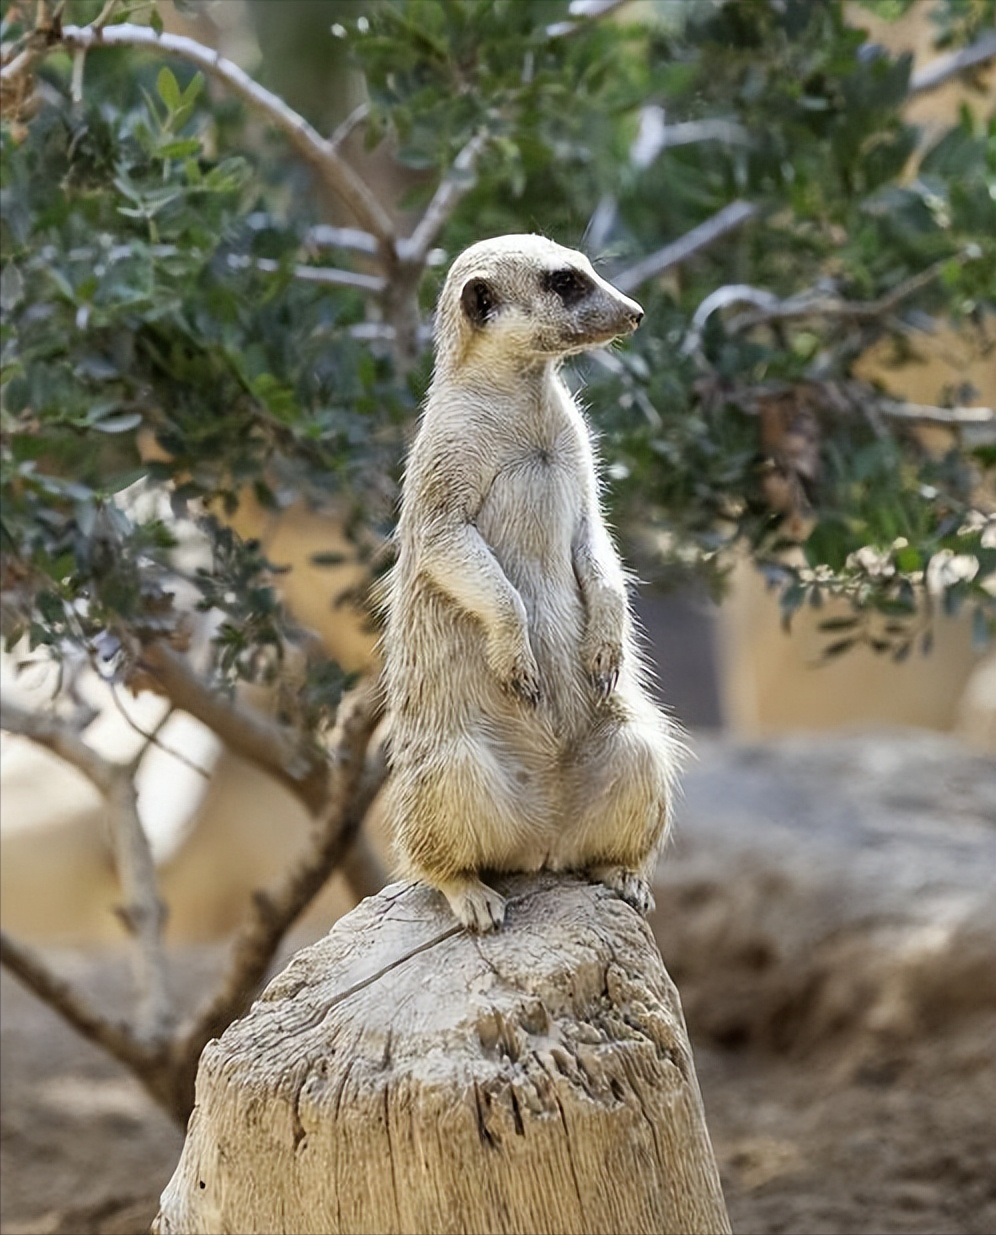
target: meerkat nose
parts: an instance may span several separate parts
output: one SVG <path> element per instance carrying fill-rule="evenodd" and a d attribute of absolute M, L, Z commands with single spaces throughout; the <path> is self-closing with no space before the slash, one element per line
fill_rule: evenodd
<path fill-rule="evenodd" d="M 644 310 L 638 306 L 634 306 L 634 308 L 629 311 L 628 315 L 633 329 L 636 329 L 642 321 L 644 316 Z"/>

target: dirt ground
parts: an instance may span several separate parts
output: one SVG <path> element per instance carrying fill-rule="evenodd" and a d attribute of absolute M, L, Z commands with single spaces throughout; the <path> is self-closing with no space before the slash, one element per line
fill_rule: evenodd
<path fill-rule="evenodd" d="M 854 1069 L 846 1044 L 800 1060 L 753 1048 L 725 1049 L 693 1039 L 699 1078 L 734 1230 L 742 1235 L 783 1232 L 795 1235 L 988 1235 L 996 1230 L 996 1078 L 993 1017 L 981 1014 L 962 1022 L 941 1041 L 928 1039 Z M 147 1231 L 182 1147 L 182 1132 L 146 1098 L 139 1085 L 5 977 L 3 981 L 2 1096 L 0 1130 L 3 1235 L 130 1235 Z"/>
<path fill-rule="evenodd" d="M 900 931 L 898 899 L 870 912 L 862 899 L 887 868 L 898 872 L 894 891 L 915 886 L 919 909 L 936 901 L 938 916 L 978 874 L 977 893 L 993 906 L 994 769 L 942 745 L 904 748 L 902 767 L 890 763 L 896 745 L 877 748 L 851 804 L 814 781 L 816 753 L 787 745 L 776 757 L 749 751 L 710 759 L 687 788 L 689 818 L 699 809 L 714 823 L 726 808 L 746 809 L 752 775 L 763 793 L 771 854 L 790 855 L 794 842 L 782 819 L 808 817 L 797 867 L 784 866 L 780 886 L 764 858 L 760 823 L 752 866 L 725 844 L 720 824 L 695 847 L 675 849 L 655 929 L 684 1001 L 707 1116 L 734 1230 L 741 1235 L 994 1235 L 996 1231 L 996 997 L 996 954 L 985 918 L 966 912 L 964 928 L 930 931 L 933 909 Z M 137 1082 L 3 974 L 0 1049 L 0 1235 L 122 1235 L 147 1231 L 180 1153 L 183 1132 L 155 1108 Z M 122 955 L 85 960 L 65 954 L 57 962 L 98 1000 L 115 1003 L 129 981 Z M 217 948 L 178 955 L 174 985 L 194 1001 L 218 960 Z M 820 828 L 819 812 L 844 854 L 862 851 L 870 881 L 809 847 Z M 839 784 L 841 765 L 858 766 L 852 747 L 818 747 L 820 774 Z M 902 966 L 888 950 L 898 941 L 909 964 L 889 1001 L 873 997 Z M 818 866 L 833 896 L 824 902 L 796 872 Z M 929 827 L 931 819 L 953 840 L 947 860 Z M 901 816 L 901 831 L 890 833 L 885 807 Z M 895 837 L 920 837 L 901 853 Z M 910 939 L 922 947 L 911 962 Z M 744 830 L 731 815 L 730 834 Z"/>

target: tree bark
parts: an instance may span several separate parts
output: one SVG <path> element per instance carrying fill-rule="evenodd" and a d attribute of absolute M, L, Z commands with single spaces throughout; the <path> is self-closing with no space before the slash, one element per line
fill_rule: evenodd
<path fill-rule="evenodd" d="M 441 896 L 422 885 L 393 884 L 338 922 L 326 938 L 298 953 L 243 1018 L 207 1046 L 200 1062 L 195 1106 L 179 1166 L 165 1191 L 154 1230 L 163 1235 L 221 1232 L 449 1232 L 717 1233 L 730 1231 L 678 997 L 645 920 L 608 890 L 572 877 L 545 875 L 505 877 L 496 883 L 510 899 L 507 923 L 496 934 L 474 937 L 456 925 Z"/>

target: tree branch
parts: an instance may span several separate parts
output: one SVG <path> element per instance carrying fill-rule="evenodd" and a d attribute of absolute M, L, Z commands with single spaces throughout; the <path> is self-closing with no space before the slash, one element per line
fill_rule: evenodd
<path fill-rule="evenodd" d="M 318 172 L 324 182 L 350 209 L 360 224 L 377 238 L 382 252 L 387 255 L 393 252 L 395 236 L 391 219 L 369 187 L 358 174 L 341 156 L 333 143 L 323 138 L 311 125 L 280 98 L 257 83 L 235 64 L 189 37 L 167 33 L 158 34 L 151 28 L 126 23 L 95 30 L 90 27 L 66 26 L 56 35 L 56 42 L 72 49 L 88 50 L 102 46 L 135 47 L 175 56 L 192 64 L 221 82 L 233 93 L 282 132 L 296 152 Z"/>
<path fill-rule="evenodd" d="M 334 149 L 339 149 L 356 127 L 368 117 L 370 110 L 369 102 L 364 101 L 354 108 L 335 129 L 328 140 L 330 144 Z"/>
<path fill-rule="evenodd" d="M 149 746 L 153 746 L 171 758 L 176 760 L 206 780 L 210 780 L 211 772 L 178 750 L 171 748 L 161 741 L 159 733 L 176 711 L 171 703 L 153 729 L 147 731 L 130 715 L 121 700 L 116 684 L 112 680 L 109 684 L 111 699 L 116 709 L 129 727 L 145 741 L 145 745 L 140 749 L 132 762 L 132 772 L 136 773 L 147 752 Z"/>
<path fill-rule="evenodd" d="M 949 408 L 917 404 L 880 398 L 875 403 L 877 410 L 884 415 L 891 418 L 939 425 L 948 427 L 996 424 L 996 409 L 984 406 L 961 406 Z"/>
<path fill-rule="evenodd" d="M 371 736 L 381 717 L 381 697 L 377 684 L 366 681 L 341 700 L 334 744 L 332 784 L 329 809 L 316 825 L 311 846 L 272 889 L 255 893 L 251 908 L 235 939 L 226 973 L 218 988 L 182 1031 L 183 1052 L 196 1058 L 205 1043 L 218 1034 L 248 1007 L 273 958 L 282 938 L 346 853 L 384 776 L 383 754 L 377 751 L 369 764 L 363 759 Z"/>
<path fill-rule="evenodd" d="M 397 242 L 398 255 L 405 261 L 420 266 L 425 264 L 431 246 L 459 203 L 476 183 L 474 168 L 491 135 L 487 130 L 481 130 L 472 137 L 458 154 L 451 167 L 443 178 L 418 224 L 409 238 Z"/>
<path fill-rule="evenodd" d="M 295 279 L 329 286 L 349 287 L 376 295 L 382 294 L 387 284 L 384 278 L 334 268 L 318 266 L 296 265 L 290 271 Z M 273 259 L 259 258 L 233 254 L 229 256 L 228 263 L 234 269 L 254 268 L 264 273 L 281 273 L 285 268 L 281 263 Z"/>
<path fill-rule="evenodd" d="M 909 85 L 908 94 L 912 96 L 935 89 L 966 70 L 996 57 L 996 31 L 987 31 L 971 44 L 958 50 L 936 58 L 919 70 L 912 74 Z"/>
<path fill-rule="evenodd" d="M 50 713 L 34 713 L 6 699 L 0 711 L 0 725 L 10 732 L 19 733 L 53 752 L 89 777 L 107 802 L 114 856 L 124 902 L 118 912 L 135 943 L 133 964 L 138 1007 L 137 1030 L 147 1041 L 160 1041 L 168 1028 L 170 1012 L 162 938 L 165 909 L 159 898 L 155 868 L 148 839 L 139 817 L 132 767 L 107 760 L 85 743 L 74 726 Z"/>
<path fill-rule="evenodd" d="M 551 24 L 546 29 L 547 37 L 553 39 L 571 35 L 587 23 L 608 16 L 625 4 L 628 0 L 573 0 L 569 7 L 569 20 Z"/>
<path fill-rule="evenodd" d="M 110 1020 L 68 981 L 55 973 L 36 950 L 15 940 L 4 931 L 0 931 L 0 961 L 20 982 L 61 1015 L 87 1039 L 102 1047 L 125 1065 L 138 1071 L 148 1068 L 156 1057 L 156 1052 L 137 1040 L 130 1026 L 124 1022 Z"/>
<path fill-rule="evenodd" d="M 322 751 L 306 749 L 292 731 L 220 693 L 198 675 L 185 657 L 159 640 L 143 645 L 138 664 L 139 669 L 150 674 L 174 705 L 204 723 L 235 753 L 260 766 L 291 791 L 313 814 L 325 804 L 329 791 L 329 765 Z"/>
<path fill-rule="evenodd" d="M 751 144 L 750 134 L 743 126 L 732 120 L 716 117 L 693 121 L 684 121 L 668 124 L 665 108 L 655 104 L 647 104 L 640 109 L 638 133 L 630 149 L 630 161 L 636 168 L 645 169 L 667 148 L 710 141 L 717 141 L 729 144 Z"/>
<path fill-rule="evenodd" d="M 308 229 L 304 237 L 305 249 L 343 248 L 373 255 L 377 254 L 377 243 L 374 237 L 359 229 L 338 227 L 325 224 L 317 224 Z M 269 226 L 269 216 L 263 216 L 266 221 Z"/>
<path fill-rule="evenodd" d="M 688 260 L 755 217 L 758 212 L 758 206 L 738 199 L 724 207 L 710 218 L 673 242 L 612 278 L 613 285 L 625 294 L 630 294 L 643 284 Z"/>
<path fill-rule="evenodd" d="M 819 287 L 807 289 L 781 302 L 772 293 L 753 288 L 748 289 L 757 294 L 757 308 L 733 319 L 729 325 L 730 332 L 735 332 L 776 321 L 785 321 L 811 317 L 825 317 L 858 321 L 878 320 L 891 314 L 903 301 L 934 282 L 949 263 L 946 259 L 935 263 L 900 283 L 895 288 L 872 301 L 850 301 Z M 696 318 L 707 302 L 703 301 Z M 754 299 L 745 295 L 741 299 Z"/>
<path fill-rule="evenodd" d="M 104 797 L 109 797 L 121 772 L 121 766 L 107 760 L 90 747 L 80 736 L 78 729 L 52 713 L 38 712 L 25 708 L 9 699 L 0 699 L 0 727 L 9 732 L 19 734 L 48 749 L 84 774 Z"/>
<path fill-rule="evenodd" d="M 761 325 L 816 317 L 857 322 L 877 321 L 889 316 L 905 300 L 936 281 L 951 260 L 964 261 L 964 256 L 939 261 L 905 280 L 890 291 L 871 301 L 850 301 L 823 287 L 808 288 L 782 301 L 773 292 L 746 284 L 725 285 L 710 293 L 697 308 L 682 345 L 682 354 L 693 354 L 700 350 L 703 330 L 708 319 L 715 312 L 736 303 L 749 303 L 756 307 L 731 319 L 726 327 L 732 335 Z"/>
<path fill-rule="evenodd" d="M 137 795 L 130 769 L 123 769 L 108 796 L 108 801 L 116 865 L 124 896 L 124 903 L 117 911 L 136 944 L 133 965 L 137 997 L 136 1032 L 142 1040 L 156 1043 L 164 1040 L 172 1020 L 162 933 L 167 911 L 159 897 L 155 867 L 148 839 L 138 814 Z"/>

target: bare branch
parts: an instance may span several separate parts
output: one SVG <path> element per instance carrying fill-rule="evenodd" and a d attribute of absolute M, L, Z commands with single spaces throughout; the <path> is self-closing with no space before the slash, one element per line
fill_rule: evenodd
<path fill-rule="evenodd" d="M 83 102 L 83 86 L 86 52 L 78 49 L 74 54 L 70 93 L 71 100 L 75 105 Z"/>
<path fill-rule="evenodd" d="M 639 114 L 639 130 L 630 150 L 630 160 L 636 168 L 645 169 L 667 148 L 710 141 L 717 141 L 729 144 L 750 144 L 751 138 L 747 130 L 737 122 L 722 118 L 709 118 L 668 124 L 665 109 L 658 104 L 648 104 L 641 108 Z"/>
<path fill-rule="evenodd" d="M 945 407 L 920 404 L 888 397 L 859 380 L 841 381 L 815 381 L 792 383 L 767 383 L 749 386 L 738 391 L 725 390 L 722 397 L 750 415 L 758 415 L 762 410 L 762 400 L 791 395 L 796 401 L 802 393 L 817 407 L 837 415 L 861 414 L 870 418 L 879 430 L 885 431 L 878 418 L 884 417 L 911 422 L 937 425 L 951 428 L 964 427 L 996 426 L 996 409 L 985 406 L 967 406 Z"/>
<path fill-rule="evenodd" d="M 138 814 L 136 789 L 129 769 L 123 769 L 108 796 L 108 801 L 115 859 L 124 897 L 119 914 L 135 941 L 133 964 L 137 995 L 136 1033 L 145 1041 L 161 1042 L 168 1031 L 171 1019 L 171 1005 L 168 991 L 166 963 L 161 932 L 167 915 L 159 896 L 155 867 L 148 839 Z"/>
<path fill-rule="evenodd" d="M 322 751 L 305 749 L 297 733 L 225 696 L 200 677 L 185 657 L 159 640 L 143 646 L 137 668 L 150 674 L 174 705 L 204 723 L 234 752 L 261 767 L 291 791 L 314 814 L 327 800 L 329 788 L 329 767 Z"/>
<path fill-rule="evenodd" d="M 142 747 L 132 761 L 131 768 L 133 773 L 137 772 L 150 744 L 165 754 L 181 763 L 205 779 L 209 779 L 211 773 L 181 752 L 168 746 L 160 740 L 159 734 L 176 710 L 171 704 L 152 730 L 146 730 L 129 714 L 122 701 L 115 682 L 110 682 L 111 697 L 116 709 L 129 727 L 145 741 L 146 745 Z"/>
<path fill-rule="evenodd" d="M 42 49 L 35 44 L 31 44 L 18 53 L 5 65 L 0 70 L 0 86 L 7 87 L 17 82 L 30 68 L 32 64 L 42 53 Z"/>
<path fill-rule="evenodd" d="M 377 243 L 375 238 L 368 233 L 358 229 L 319 224 L 309 228 L 304 237 L 304 244 L 307 249 L 342 248 L 373 255 L 377 254 Z"/>
<path fill-rule="evenodd" d="M 628 0 L 573 0 L 569 8 L 570 19 L 549 25 L 546 29 L 546 33 L 549 38 L 558 38 L 570 35 L 589 22 L 606 17 L 625 4 Z"/>
<path fill-rule="evenodd" d="M 15 940 L 5 932 L 0 931 L 0 963 L 32 992 L 61 1015 L 87 1039 L 102 1047 L 121 1062 L 137 1071 L 147 1069 L 156 1057 L 154 1051 L 137 1040 L 129 1024 L 107 1018 L 102 1011 L 92 1005 L 75 986 L 54 972 L 36 950 Z"/>
<path fill-rule="evenodd" d="M 333 144 L 322 137 L 311 125 L 280 98 L 257 83 L 235 64 L 189 37 L 167 33 L 158 34 L 151 28 L 124 23 L 102 29 L 74 26 L 63 27 L 56 40 L 71 49 L 118 46 L 140 47 L 175 56 L 195 65 L 221 82 L 232 92 L 281 131 L 299 155 L 317 171 L 326 185 L 346 204 L 363 227 L 376 237 L 383 252 L 392 252 L 395 236 L 391 219 L 370 188 L 354 169 L 343 159 Z"/>
<path fill-rule="evenodd" d="M 675 241 L 613 277 L 612 283 L 625 294 L 630 294 L 643 284 L 690 259 L 757 215 L 758 207 L 746 201 L 738 200 L 724 207 L 709 219 L 697 226 Z"/>
<path fill-rule="evenodd" d="M 384 278 L 329 267 L 297 265 L 290 270 L 293 276 L 297 280 L 331 286 L 348 287 L 376 295 L 382 294 L 388 284 Z M 281 263 L 273 259 L 259 258 L 233 254 L 228 257 L 228 264 L 235 269 L 253 268 L 265 273 L 281 273 L 285 268 Z"/>
<path fill-rule="evenodd" d="M 696 310 L 681 349 L 685 355 L 699 352 L 703 330 L 708 318 L 718 310 L 737 303 L 749 303 L 756 307 L 732 318 L 727 325 L 728 333 L 734 334 L 772 323 L 817 318 L 862 322 L 879 321 L 888 317 L 907 299 L 935 281 L 952 260 L 959 262 L 968 260 L 967 254 L 956 258 L 939 261 L 914 275 L 873 301 L 849 301 L 827 287 L 808 288 L 784 300 L 767 290 L 744 284 L 727 285 L 717 289 L 704 299 Z"/>
<path fill-rule="evenodd" d="M 77 728 L 52 713 L 34 712 L 6 698 L 0 701 L 0 727 L 9 732 L 19 734 L 50 750 L 85 775 L 105 797 L 111 793 L 121 770 L 120 766 L 104 758 L 83 741 Z"/>
<path fill-rule="evenodd" d="M 949 427 L 954 426 L 972 426 L 996 424 L 996 409 L 983 406 L 962 406 L 947 408 L 878 398 L 875 402 L 877 410 L 887 417 Z"/>
<path fill-rule="evenodd" d="M 132 767 L 105 759 L 85 743 L 72 725 L 51 713 L 34 713 L 6 699 L 0 712 L 0 725 L 10 732 L 18 733 L 49 749 L 86 775 L 107 801 L 115 862 L 125 902 L 119 913 L 135 942 L 134 969 L 139 1010 L 138 1023 L 140 1032 L 151 1041 L 160 1040 L 169 1021 L 169 1003 L 161 932 L 165 911 L 158 895 L 155 869 L 148 840 L 138 814 Z"/>
<path fill-rule="evenodd" d="M 383 777 L 382 754 L 376 753 L 368 768 L 363 756 L 381 714 L 381 696 L 376 684 L 366 682 L 354 689 L 340 704 L 334 751 L 330 807 L 316 826 L 309 850 L 291 867 L 273 889 L 255 893 L 252 907 L 233 944 L 226 975 L 218 988 L 183 1031 L 184 1052 L 193 1055 L 247 1008 L 272 960 L 281 939 L 346 854 Z"/>
<path fill-rule="evenodd" d="M 365 817 L 388 775 L 388 769 L 385 746 L 381 742 L 367 757 L 363 774 L 354 794 L 350 809 L 350 822 L 346 825 L 349 830 L 354 830 L 353 820 L 357 821 L 354 841 L 348 848 L 338 866 L 352 893 L 360 900 L 379 891 L 386 882 L 385 871 L 364 830 L 359 830 L 359 824 Z"/>
<path fill-rule="evenodd" d="M 971 44 L 956 51 L 936 58 L 911 76 L 908 92 L 910 96 L 933 90 L 966 70 L 996 57 L 996 31 L 987 31 Z"/>
<path fill-rule="evenodd" d="M 459 203 L 476 183 L 474 168 L 491 135 L 487 130 L 481 130 L 472 137 L 458 154 L 451 167 L 443 178 L 420 221 L 408 239 L 399 241 L 397 247 L 399 255 L 402 259 L 421 266 L 425 264 L 430 248 Z"/>
<path fill-rule="evenodd" d="M 362 102 L 338 125 L 329 138 L 330 145 L 335 149 L 339 149 L 356 127 L 368 117 L 370 109 L 368 102 Z"/>

